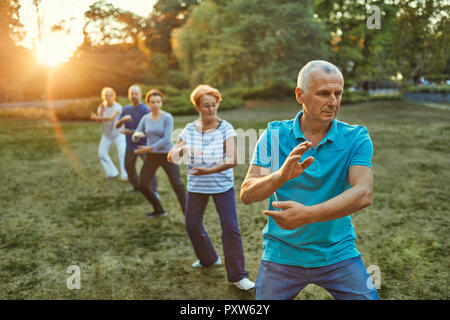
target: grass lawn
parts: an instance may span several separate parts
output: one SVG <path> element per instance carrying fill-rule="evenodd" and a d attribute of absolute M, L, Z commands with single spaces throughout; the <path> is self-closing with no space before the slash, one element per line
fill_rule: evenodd
<path fill-rule="evenodd" d="M 0 119 L 0 204 L 0 299 L 254 299 L 254 293 L 243 292 L 228 283 L 224 266 L 199 271 L 190 267 L 196 259 L 184 227 L 184 221 L 174 194 L 163 171 L 158 171 L 159 191 L 169 215 L 160 221 L 149 221 L 144 215 L 152 209 L 141 194 L 127 194 L 131 184 L 106 179 L 96 154 L 102 129 L 97 123 L 81 122 L 65 122 L 58 126 L 44 120 L 14 120 Z M 366 125 L 371 135 L 375 150 L 373 161 L 374 183 L 373 205 L 353 215 L 353 223 L 358 236 L 357 246 L 366 265 L 377 265 L 381 271 L 381 288 L 379 292 L 382 299 L 450 299 L 449 287 L 450 111 L 430 108 L 407 102 L 375 102 L 342 107 L 338 119 L 349 123 Z M 261 231 L 267 219 L 262 215 L 266 202 L 245 206 L 238 200 L 238 213 L 248 273 L 252 280 L 256 280 L 262 244 Z M 264 128 L 269 120 L 294 118 L 299 107 L 294 103 L 254 103 L 243 108 L 218 114 L 239 129 Z M 220 229 L 218 216 L 210 198 L 204 223 L 219 255 L 223 258 Z M 81 290 L 69 290 L 66 285 L 69 265 L 78 265 L 81 270 Z M 326 290 L 310 284 L 296 299 L 332 299 Z M 248 163 L 235 167 L 235 189 L 237 198 L 248 167 Z M 193 116 L 176 116 L 174 128 L 182 128 Z M 116 150 L 112 148 L 112 157 L 117 165 Z M 184 164 L 181 168 L 184 183 L 186 174 Z"/>

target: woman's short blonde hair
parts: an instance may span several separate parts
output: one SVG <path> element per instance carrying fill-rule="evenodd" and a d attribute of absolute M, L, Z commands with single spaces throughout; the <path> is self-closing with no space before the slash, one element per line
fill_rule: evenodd
<path fill-rule="evenodd" d="M 198 106 L 200 101 L 201 97 L 208 95 L 215 97 L 217 102 L 220 102 L 222 99 L 220 92 L 216 89 L 208 85 L 202 84 L 203 85 L 198 85 L 192 92 L 190 96 L 190 99 L 194 106 Z"/>
<path fill-rule="evenodd" d="M 113 93 L 113 97 L 115 101 L 116 99 L 116 95 L 117 97 L 115 90 L 113 88 L 109 87 L 104 87 L 101 91 L 101 98 L 102 100 L 106 100 L 106 92 L 108 91 L 112 91 Z"/>

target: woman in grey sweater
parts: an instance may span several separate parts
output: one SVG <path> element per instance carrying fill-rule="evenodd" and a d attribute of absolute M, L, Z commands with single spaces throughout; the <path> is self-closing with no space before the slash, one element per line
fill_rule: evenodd
<path fill-rule="evenodd" d="M 145 101 L 150 108 L 152 112 L 147 115 L 143 116 L 136 129 L 132 139 L 136 141 L 141 137 L 147 137 L 147 144 L 144 146 L 139 146 L 135 153 L 138 154 L 147 154 L 145 161 L 140 174 L 140 190 L 147 199 L 154 207 L 154 211 L 147 214 L 147 217 L 152 218 L 162 217 L 167 215 L 163 207 L 159 198 L 149 186 L 157 170 L 160 166 L 164 169 L 176 194 L 183 213 L 184 215 L 186 197 L 185 190 L 181 180 L 178 165 L 167 162 L 167 153 L 172 149 L 171 137 L 173 129 L 173 118 L 171 114 L 165 111 L 161 110 L 163 103 L 163 94 L 158 90 L 152 89 L 146 95 Z"/>

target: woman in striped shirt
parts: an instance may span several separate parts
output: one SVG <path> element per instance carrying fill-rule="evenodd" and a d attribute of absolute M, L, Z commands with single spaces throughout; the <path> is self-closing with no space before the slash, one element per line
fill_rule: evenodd
<path fill-rule="evenodd" d="M 239 289 L 248 290 L 254 288 L 254 283 L 248 279 L 248 275 L 245 269 L 242 242 L 238 225 L 234 187 L 233 167 L 237 164 L 236 133 L 232 125 L 226 121 L 217 117 L 217 112 L 221 100 L 221 96 L 218 90 L 207 85 L 199 85 L 191 94 L 191 101 L 201 118 L 187 125 L 180 134 L 177 143 L 168 154 L 168 161 L 179 162 L 184 153 L 188 155 L 187 169 L 188 173 L 186 207 L 186 228 L 198 260 L 191 266 L 196 268 L 213 266 L 221 264 L 221 259 L 217 254 L 202 224 L 203 218 L 209 197 L 212 196 L 219 216 L 222 230 L 222 240 L 225 258 L 225 264 L 229 282 L 233 282 Z"/>

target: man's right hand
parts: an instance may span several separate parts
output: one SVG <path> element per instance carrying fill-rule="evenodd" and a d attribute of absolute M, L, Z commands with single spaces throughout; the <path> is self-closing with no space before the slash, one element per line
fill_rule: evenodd
<path fill-rule="evenodd" d="M 293 149 L 288 156 L 284 162 L 282 166 L 277 172 L 278 177 L 283 181 L 283 183 L 296 178 L 302 174 L 307 167 L 313 163 L 314 157 L 311 156 L 306 159 L 300 163 L 298 161 L 309 148 L 312 147 L 312 143 L 308 141 L 304 141 Z"/>
<path fill-rule="evenodd" d="M 246 176 L 241 186 L 240 200 L 245 204 L 248 204 L 266 199 L 271 195 L 286 182 L 297 177 L 302 174 L 307 167 L 314 161 L 314 157 L 309 157 L 301 163 L 297 163 L 301 157 L 312 145 L 310 141 L 305 141 L 294 148 L 284 162 L 282 166 L 279 170 L 272 173 L 272 169 L 252 164 L 251 164 Z"/>

